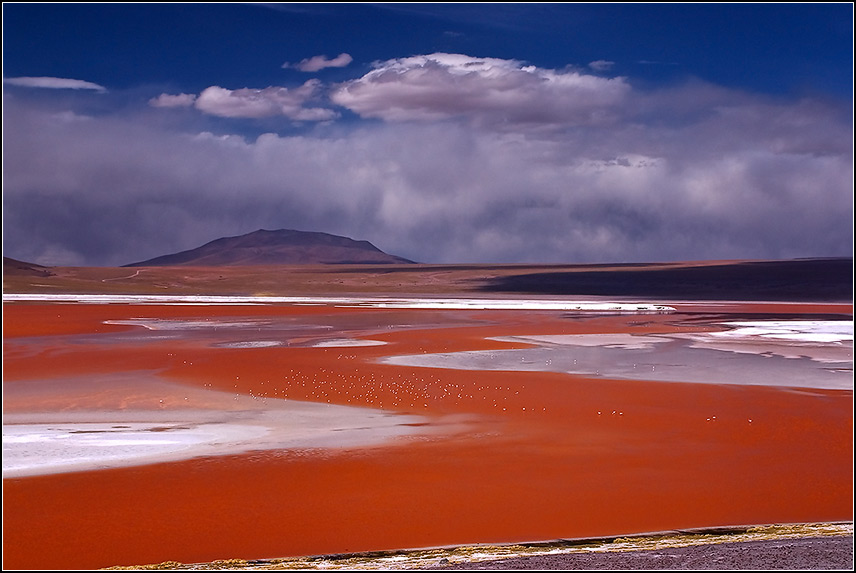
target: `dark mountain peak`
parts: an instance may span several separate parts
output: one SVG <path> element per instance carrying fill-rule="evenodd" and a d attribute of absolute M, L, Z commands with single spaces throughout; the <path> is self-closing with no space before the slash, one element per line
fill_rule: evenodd
<path fill-rule="evenodd" d="M 126 266 L 216 265 L 318 264 L 405 264 L 414 262 L 406 259 L 385 253 L 367 241 L 359 241 L 346 237 L 320 232 L 311 232 L 288 229 L 272 230 L 261 229 L 244 235 L 220 238 L 194 249 L 131 264 Z"/>
<path fill-rule="evenodd" d="M 322 232 L 301 231 L 289 229 L 270 230 L 261 229 L 241 236 L 218 239 L 226 244 L 230 242 L 236 245 L 247 246 L 309 245 L 333 245 L 358 247 L 383 252 L 367 241 L 357 241 L 347 237 L 334 235 Z"/>

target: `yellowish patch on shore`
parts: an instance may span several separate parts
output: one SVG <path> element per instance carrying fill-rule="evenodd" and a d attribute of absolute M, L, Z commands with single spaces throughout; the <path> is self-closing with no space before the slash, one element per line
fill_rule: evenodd
<path fill-rule="evenodd" d="M 230 559 L 198 564 L 184 564 L 173 561 L 141 566 L 111 567 L 105 570 L 138 570 L 143 569 L 198 570 L 387 570 L 427 568 L 516 557 L 578 553 L 639 551 L 700 545 L 813 537 L 853 535 L 853 522 L 846 523 L 790 524 L 750 526 L 740 526 L 654 533 L 607 538 L 572 540 L 561 540 L 503 545 L 480 545 L 438 548 L 419 550 L 379 551 L 350 554 L 253 560 Z"/>

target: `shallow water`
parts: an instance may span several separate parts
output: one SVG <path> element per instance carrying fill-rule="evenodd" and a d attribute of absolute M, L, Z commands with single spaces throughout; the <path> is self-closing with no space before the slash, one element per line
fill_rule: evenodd
<path fill-rule="evenodd" d="M 767 323 L 738 323 L 740 330 L 708 333 L 660 335 L 603 334 L 548 336 L 494 337 L 496 341 L 532 343 L 532 348 L 396 356 L 385 358 L 384 363 L 406 366 L 471 370 L 538 371 L 559 372 L 583 376 L 636 380 L 717 384 L 757 385 L 823 389 L 853 389 L 852 323 L 821 321 L 777 321 L 772 330 L 759 326 Z M 773 332 L 762 349 L 749 345 L 749 338 L 763 336 L 769 332 Z M 736 341 L 745 342 L 739 349 L 733 345 Z M 793 340 L 806 341 L 801 344 L 788 343 Z M 721 345 L 723 338 L 732 345 Z"/>

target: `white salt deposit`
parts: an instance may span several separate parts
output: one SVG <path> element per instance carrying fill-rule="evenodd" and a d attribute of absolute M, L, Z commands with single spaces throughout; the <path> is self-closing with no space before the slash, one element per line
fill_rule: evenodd
<path fill-rule="evenodd" d="M 209 330 L 213 328 L 224 329 L 230 328 L 233 329 L 257 328 L 262 324 L 258 321 L 251 321 L 247 320 L 243 321 L 226 320 L 219 317 L 215 320 L 162 319 L 154 318 L 139 318 L 107 320 L 103 324 L 134 326 L 139 326 L 149 330 Z"/>
<path fill-rule="evenodd" d="M 187 426 L 180 423 L 160 424 L 126 423 L 113 423 L 41 424 L 16 424 L 3 426 L 3 478 L 88 469 L 115 467 L 182 458 L 192 450 L 198 455 L 239 452 L 241 443 L 261 438 L 269 432 L 265 427 L 245 424 L 202 424 Z"/>
<path fill-rule="evenodd" d="M 216 344 L 217 347 L 230 348 L 259 348 L 283 346 L 285 344 L 281 341 L 267 340 L 258 340 L 256 341 L 249 341 L 227 342 Z"/>
<path fill-rule="evenodd" d="M 89 304 L 123 303 L 130 304 L 191 304 L 214 305 L 271 304 L 329 305 L 351 307 L 436 309 L 547 310 L 578 311 L 608 313 L 667 313 L 676 311 L 672 306 L 642 303 L 587 302 L 563 300 L 531 299 L 429 298 L 384 298 L 343 297 L 217 296 L 163 295 L 68 294 L 52 294 L 3 294 L 3 302 L 28 301 L 55 302 L 75 302 Z"/>
<path fill-rule="evenodd" d="M 359 347 L 385 345 L 387 343 L 383 341 L 362 339 L 339 338 L 318 342 L 311 345 L 315 347 Z"/>
<path fill-rule="evenodd" d="M 3 416 L 3 478 L 120 467 L 257 451 L 321 448 L 335 449 L 379 445 L 396 438 L 427 432 L 460 431 L 462 421 L 434 421 L 429 425 L 426 417 L 367 408 L 267 398 L 264 409 L 237 410 L 122 410 L 97 412 L 87 411 L 43 413 L 17 413 Z M 224 393 L 210 390 L 213 395 Z"/>
<path fill-rule="evenodd" d="M 491 340 L 510 342 L 521 342 L 540 345 L 563 345 L 631 349 L 650 349 L 656 343 L 668 342 L 668 338 L 652 335 L 635 335 L 619 333 L 607 333 L 603 334 L 567 335 L 535 335 L 504 337 L 492 337 Z"/>
<path fill-rule="evenodd" d="M 737 321 L 720 324 L 729 328 L 723 331 L 674 334 L 669 336 L 690 340 L 693 348 L 704 348 L 743 354 L 762 354 L 770 356 L 779 356 L 792 359 L 808 358 L 814 361 L 830 364 L 839 364 L 845 370 L 849 368 L 852 375 L 853 349 L 853 321 L 800 320 L 772 321 Z"/>
<path fill-rule="evenodd" d="M 787 321 L 728 322 L 723 324 L 734 328 L 726 331 L 709 333 L 710 336 L 726 339 L 753 338 L 829 343 L 853 341 L 853 321 L 789 320 Z"/>

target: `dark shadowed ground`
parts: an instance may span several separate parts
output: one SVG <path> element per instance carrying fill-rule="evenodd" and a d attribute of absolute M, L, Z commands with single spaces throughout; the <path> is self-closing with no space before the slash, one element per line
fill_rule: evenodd
<path fill-rule="evenodd" d="M 853 284 L 853 260 L 848 258 L 777 261 L 758 261 L 688 266 L 606 270 L 583 270 L 567 272 L 540 272 L 501 276 L 486 281 L 480 288 L 483 292 L 564 295 L 636 296 L 652 298 L 694 300 L 734 300 L 843 301 L 852 300 Z"/>

